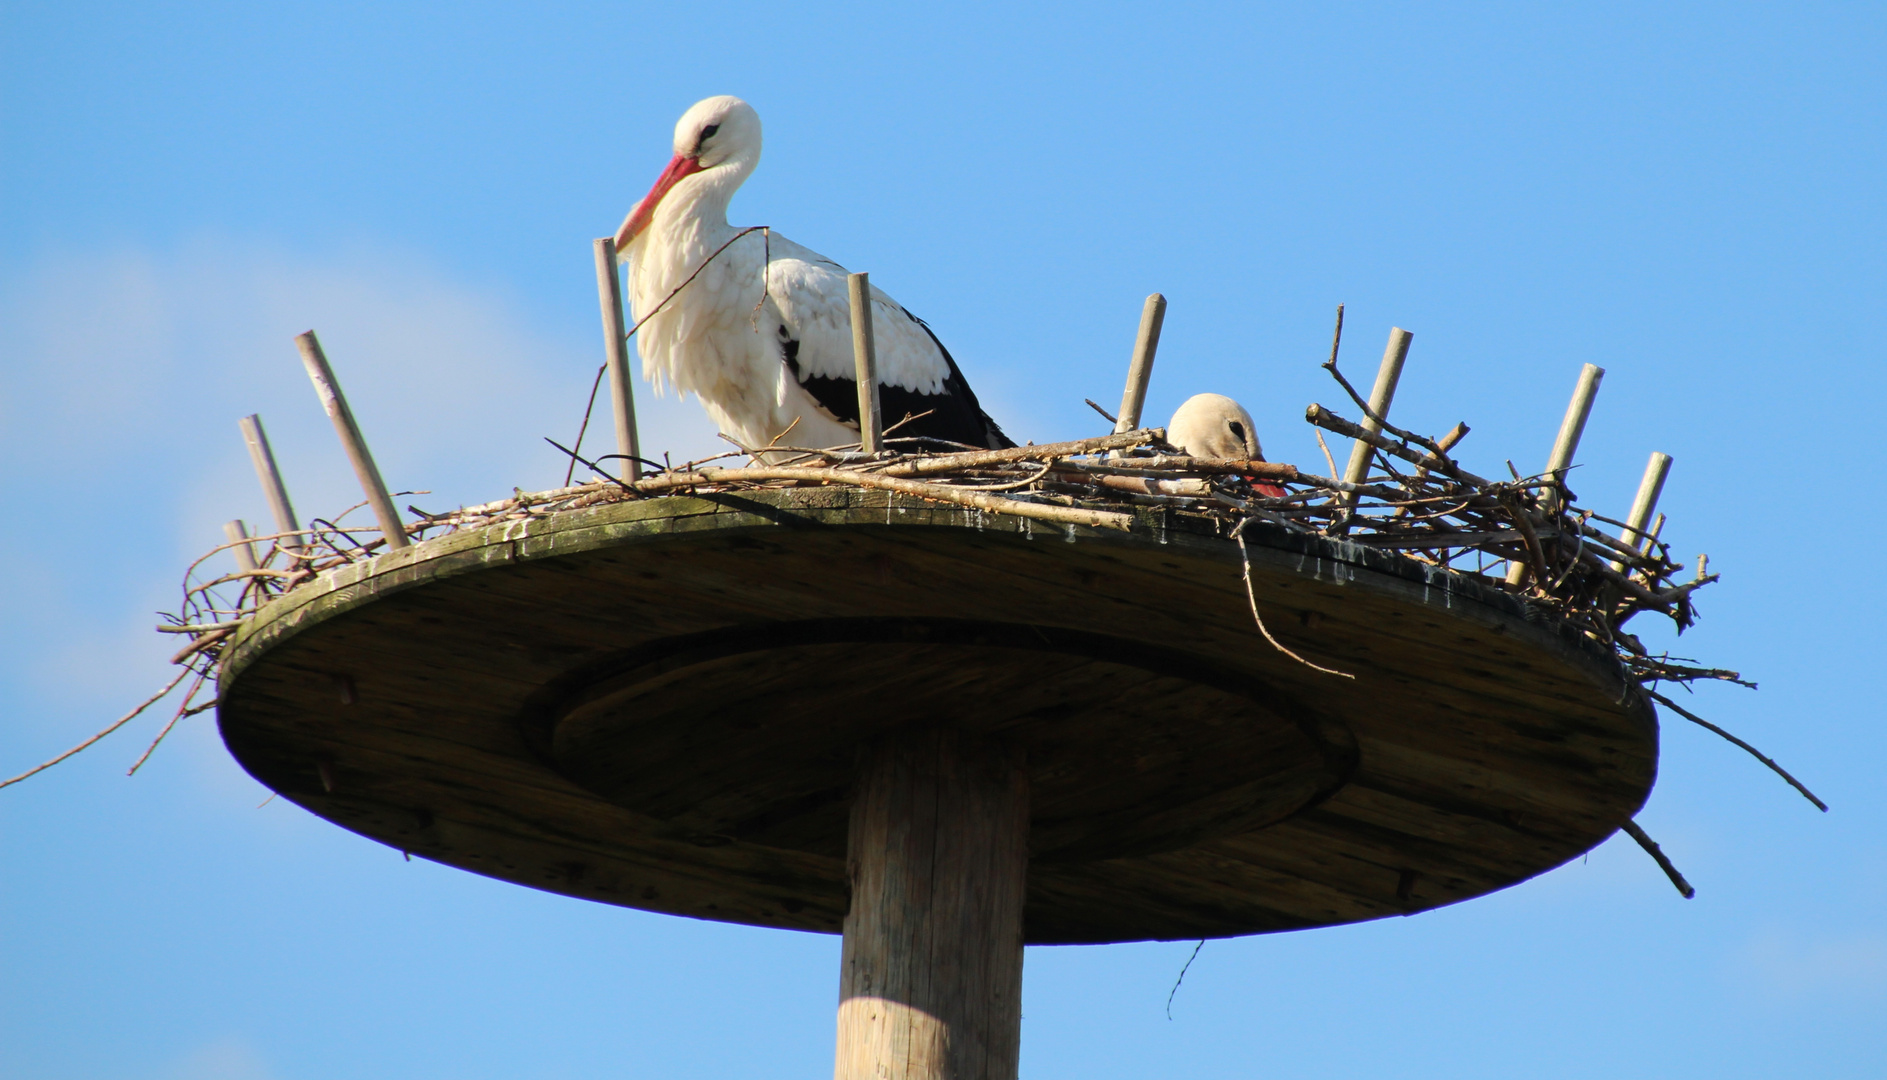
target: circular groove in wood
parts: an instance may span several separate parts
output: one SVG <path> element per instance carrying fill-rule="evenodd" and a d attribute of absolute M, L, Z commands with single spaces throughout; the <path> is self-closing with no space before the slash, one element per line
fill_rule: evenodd
<path fill-rule="evenodd" d="M 1270 825 L 1335 791 L 1355 765 L 1354 741 L 1336 724 L 1318 721 L 1283 694 L 1247 673 L 1222 670 L 1174 649 L 1058 627 L 934 619 L 868 618 L 771 623 L 654 642 L 562 681 L 526 717 L 526 734 L 564 775 L 614 802 L 669 822 L 709 843 L 748 842 L 837 857 L 846 850 L 846 821 L 860 747 L 896 729 L 942 727 L 1000 739 L 1025 749 L 1032 794 L 1031 858 L 1067 861 L 1149 854 Z"/>

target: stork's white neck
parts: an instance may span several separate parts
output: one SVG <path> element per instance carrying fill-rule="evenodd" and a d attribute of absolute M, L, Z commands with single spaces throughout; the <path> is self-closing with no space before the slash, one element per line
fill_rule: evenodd
<path fill-rule="evenodd" d="M 713 167 L 687 177 L 676 184 L 658 206 L 648 232 L 661 235 L 658 243 L 688 247 L 711 243 L 718 245 L 732 232 L 726 217 L 731 198 L 757 166 L 758 154 L 733 157 Z"/>

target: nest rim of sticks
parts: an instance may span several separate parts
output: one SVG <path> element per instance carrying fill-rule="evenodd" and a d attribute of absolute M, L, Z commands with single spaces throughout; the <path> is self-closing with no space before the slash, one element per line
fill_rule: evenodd
<path fill-rule="evenodd" d="M 419 542 L 471 528 L 660 495 L 775 487 L 850 486 L 890 491 L 1058 524 L 1132 530 L 1134 509 L 1148 508 L 1215 521 L 1229 538 L 1247 520 L 1373 548 L 1514 595 L 1605 646 L 1641 681 L 1741 680 L 1737 672 L 1690 666 L 1650 652 L 1623 624 L 1646 611 L 1664 614 L 1682 631 L 1696 619 L 1691 596 L 1719 575 L 1701 572 L 1689 583 L 1672 580 L 1684 568 L 1656 538 L 1635 547 L 1595 524 L 1618 523 L 1576 506 L 1560 477 L 1533 476 L 1493 482 L 1466 471 L 1434 440 L 1376 434 L 1320 405 L 1311 405 L 1305 419 L 1319 428 L 1369 444 L 1379 466 L 1358 484 L 1272 462 L 1192 458 L 1166 444 L 1164 430 L 1153 428 L 1067 442 L 991 450 L 936 445 L 936 440 L 886 438 L 886 449 L 867 454 L 856 447 L 747 447 L 628 479 L 612 476 L 606 463 L 557 448 L 598 474 L 594 480 L 435 514 L 410 504 L 404 539 Z M 161 632 L 191 634 L 197 652 L 209 651 L 261 605 L 340 567 L 373 557 L 387 546 L 377 526 L 346 523 L 364 502 L 292 533 L 251 536 L 215 547 L 186 572 L 185 603 Z M 197 569 L 215 554 L 267 542 L 266 555 L 241 557 L 237 571 L 197 582 Z M 1486 572 L 1488 562 L 1510 565 L 1524 560 L 1531 571 L 1517 588 Z M 1475 570 L 1456 564 L 1472 552 L 1483 558 Z M 748 458 L 746 468 L 713 464 L 731 457 Z M 231 584 L 239 591 L 232 600 L 215 591 Z"/>

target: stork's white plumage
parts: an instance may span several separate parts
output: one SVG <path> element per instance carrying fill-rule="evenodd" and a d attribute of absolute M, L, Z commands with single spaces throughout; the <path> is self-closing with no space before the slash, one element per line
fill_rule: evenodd
<path fill-rule="evenodd" d="M 1234 399 L 1215 393 L 1202 393 L 1187 399 L 1174 414 L 1167 428 L 1167 442 L 1191 456 L 1222 459 L 1263 460 L 1261 447 L 1249 413 Z"/>
<path fill-rule="evenodd" d="M 1167 427 L 1167 442 L 1190 456 L 1196 457 L 1253 461 L 1264 461 L 1263 451 L 1249 412 L 1234 399 L 1216 393 L 1202 393 L 1189 398 L 1175 412 Z M 1262 493 L 1274 497 L 1285 495 L 1284 490 L 1272 484 L 1260 482 L 1253 485 Z"/>
<path fill-rule="evenodd" d="M 725 220 L 729 200 L 758 164 L 762 145 L 760 117 L 745 101 L 718 95 L 691 106 L 676 125 L 673 158 L 647 195 L 632 209 L 615 238 L 620 259 L 630 265 L 630 298 L 635 320 L 647 319 L 637 334 L 645 378 L 696 395 L 724 432 L 748 446 L 765 446 L 791 427 L 790 445 L 833 446 L 858 442 L 858 405 L 845 268 L 775 233 L 752 232 L 743 236 Z M 1014 445 L 986 415 L 952 359 L 926 325 L 874 286 L 873 325 L 882 411 L 887 425 L 929 411 L 896 432 L 994 448 Z"/>

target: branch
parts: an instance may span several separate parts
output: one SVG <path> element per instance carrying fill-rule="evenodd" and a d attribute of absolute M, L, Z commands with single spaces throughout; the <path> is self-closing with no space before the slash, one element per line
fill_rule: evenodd
<path fill-rule="evenodd" d="M 91 737 L 54 758 L 21 774 L 0 782 L 0 789 L 17 783 L 49 768 L 82 751 L 119 729 L 172 691 L 186 678 L 195 673 L 192 669 L 185 667 L 167 686 L 112 724 Z"/>
<path fill-rule="evenodd" d="M 1663 695 L 1647 688 L 1645 692 L 1653 699 L 1683 717 L 1715 733 L 1749 753 L 1777 774 L 1823 812 L 1828 812 L 1828 806 L 1775 761 L 1763 754 L 1750 744 L 1720 727 L 1685 709 Z"/>

